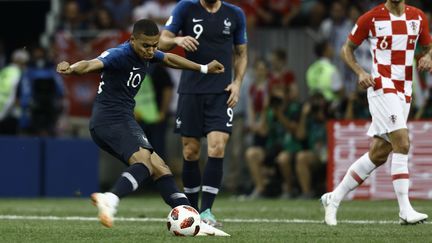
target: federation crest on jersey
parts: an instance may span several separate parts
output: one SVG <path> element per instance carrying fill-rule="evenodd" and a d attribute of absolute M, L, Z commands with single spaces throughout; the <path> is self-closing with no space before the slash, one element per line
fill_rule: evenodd
<path fill-rule="evenodd" d="M 179 117 L 177 117 L 176 122 L 176 128 L 180 128 L 182 123 L 182 122 Z"/>
<path fill-rule="evenodd" d="M 410 27 L 412 30 L 412 32 L 416 33 L 417 27 L 417 26 L 416 22 L 412 21 L 411 21 L 409 25 L 410 25 Z"/>
<path fill-rule="evenodd" d="M 228 36 L 231 32 L 230 29 L 232 24 L 230 20 L 228 19 L 230 18 L 226 18 L 224 21 L 224 25 L 223 34 L 228 34 Z"/>
<path fill-rule="evenodd" d="M 389 118 L 392 124 L 394 125 L 396 123 L 397 117 L 396 115 L 391 115 Z"/>

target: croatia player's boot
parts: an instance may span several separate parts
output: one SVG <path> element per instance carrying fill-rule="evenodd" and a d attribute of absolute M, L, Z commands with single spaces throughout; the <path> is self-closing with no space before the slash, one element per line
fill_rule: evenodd
<path fill-rule="evenodd" d="M 200 226 L 200 230 L 196 236 L 231 236 L 225 232 L 210 225 L 201 220 Z"/>
<path fill-rule="evenodd" d="M 419 213 L 414 210 L 411 211 L 407 213 L 404 213 L 400 212 L 399 215 L 400 220 L 399 221 L 401 225 L 408 225 L 421 224 L 425 222 L 428 218 L 428 216 L 427 214 Z"/>
<path fill-rule="evenodd" d="M 330 193 L 326 193 L 322 195 L 320 201 L 325 211 L 325 223 L 328 225 L 332 226 L 336 226 L 337 224 L 337 219 L 336 219 L 338 207 L 332 200 L 332 194 Z"/>
<path fill-rule="evenodd" d="M 111 193 L 94 193 L 90 196 L 94 206 L 98 207 L 98 217 L 101 224 L 109 228 L 111 228 L 113 225 L 114 220 L 114 216 L 117 211 L 118 199 L 118 197 Z"/>

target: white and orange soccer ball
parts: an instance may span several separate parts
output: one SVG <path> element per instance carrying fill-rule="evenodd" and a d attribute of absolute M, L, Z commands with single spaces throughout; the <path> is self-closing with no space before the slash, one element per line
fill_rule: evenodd
<path fill-rule="evenodd" d="M 173 235 L 178 236 L 195 236 L 200 230 L 200 214 L 193 207 L 185 205 L 181 205 L 172 209 L 168 215 L 167 220 L 167 228 Z"/>

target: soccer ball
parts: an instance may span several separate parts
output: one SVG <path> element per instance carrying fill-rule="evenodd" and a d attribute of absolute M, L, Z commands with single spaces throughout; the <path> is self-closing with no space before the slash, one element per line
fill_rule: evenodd
<path fill-rule="evenodd" d="M 200 227 L 200 215 L 193 207 L 186 205 L 181 205 L 172 209 L 168 215 L 167 220 L 167 228 L 173 235 L 178 236 L 194 236 L 199 233 Z"/>

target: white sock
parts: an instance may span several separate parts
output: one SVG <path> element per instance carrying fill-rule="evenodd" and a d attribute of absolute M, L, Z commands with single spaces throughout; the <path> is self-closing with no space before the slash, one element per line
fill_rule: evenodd
<path fill-rule="evenodd" d="M 392 157 L 391 172 L 393 183 L 394 190 L 397 197 L 398 202 L 400 210 L 400 213 L 405 214 L 413 209 L 410 203 L 408 195 L 409 189 L 409 184 L 408 161 L 408 154 L 393 153 Z"/>
<path fill-rule="evenodd" d="M 348 170 L 340 184 L 333 190 L 332 195 L 332 199 L 338 206 L 345 196 L 351 191 L 360 185 L 370 174 L 376 167 L 370 159 L 369 157 L 369 153 L 366 153 L 362 156 L 350 166 Z"/>

